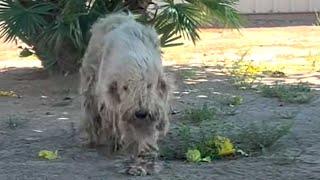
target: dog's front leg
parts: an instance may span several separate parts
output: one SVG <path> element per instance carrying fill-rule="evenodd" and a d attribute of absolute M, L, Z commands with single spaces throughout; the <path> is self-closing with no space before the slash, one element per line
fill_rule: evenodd
<path fill-rule="evenodd" d="M 162 162 L 158 160 L 158 153 L 145 153 L 138 156 L 135 156 L 131 157 L 131 162 L 128 167 L 127 172 L 128 174 L 136 176 L 142 176 L 156 174 L 160 172 L 163 168 Z"/>
<path fill-rule="evenodd" d="M 141 176 L 154 174 L 158 173 L 162 170 L 163 166 L 161 162 L 158 158 L 159 154 L 159 149 L 157 143 L 157 138 L 150 138 L 149 141 L 144 141 L 143 145 L 140 144 L 140 146 L 138 145 L 137 149 L 137 153 L 134 153 L 131 158 L 131 162 L 128 167 L 127 172 L 129 174 L 137 176 Z"/>

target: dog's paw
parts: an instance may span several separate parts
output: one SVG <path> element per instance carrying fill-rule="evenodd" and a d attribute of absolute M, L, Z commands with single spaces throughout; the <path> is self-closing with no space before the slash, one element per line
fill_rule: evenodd
<path fill-rule="evenodd" d="M 129 166 L 127 170 L 126 169 L 126 173 L 131 175 L 138 176 L 142 176 L 156 174 L 160 172 L 163 168 L 163 165 L 161 163 L 157 162 L 143 162 L 145 163 L 141 163 Z"/>
<path fill-rule="evenodd" d="M 163 168 L 163 164 L 159 162 L 150 162 L 146 164 L 145 167 L 145 168 L 147 172 L 147 174 L 158 174 Z"/>
<path fill-rule="evenodd" d="M 146 176 L 147 174 L 147 173 L 146 169 L 141 166 L 130 166 L 127 170 L 127 174 L 135 176 Z"/>

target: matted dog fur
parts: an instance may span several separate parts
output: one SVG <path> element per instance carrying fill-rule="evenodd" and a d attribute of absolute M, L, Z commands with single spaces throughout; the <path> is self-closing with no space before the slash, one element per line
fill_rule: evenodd
<path fill-rule="evenodd" d="M 168 103 L 172 85 L 168 80 L 164 73 L 161 60 L 161 55 L 157 33 L 154 29 L 141 24 L 135 21 L 133 17 L 122 14 L 113 14 L 97 21 L 93 26 L 91 31 L 92 35 L 80 69 L 81 80 L 80 91 L 82 98 L 83 123 L 82 126 L 86 133 L 89 145 L 106 145 L 114 151 L 124 151 L 136 157 L 143 156 L 148 153 L 154 153 L 158 151 L 157 141 L 160 137 L 165 135 L 169 126 L 169 116 L 168 118 L 169 107 Z"/>

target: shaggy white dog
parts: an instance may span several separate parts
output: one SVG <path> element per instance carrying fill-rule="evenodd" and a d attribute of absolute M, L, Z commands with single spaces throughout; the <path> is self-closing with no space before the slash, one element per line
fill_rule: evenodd
<path fill-rule="evenodd" d="M 99 20 L 94 24 L 91 31 L 92 35 L 80 70 L 81 80 L 80 93 L 82 94 L 83 126 L 88 136 L 88 143 L 91 145 L 108 145 L 113 151 L 124 150 L 135 157 L 144 159 L 147 154 L 155 154 L 158 150 L 157 142 L 160 136 L 166 134 L 169 125 L 168 112 L 168 103 L 171 86 L 163 71 L 158 36 L 154 29 L 143 25 L 135 21 L 133 17 L 121 14 L 113 14 Z M 129 168 L 128 172 L 132 174 L 144 174 L 151 173 L 149 166 L 145 161 L 139 161 L 138 166 Z"/>

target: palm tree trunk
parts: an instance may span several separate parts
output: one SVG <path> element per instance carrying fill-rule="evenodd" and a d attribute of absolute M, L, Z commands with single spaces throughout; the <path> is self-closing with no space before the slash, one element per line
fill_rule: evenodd
<path fill-rule="evenodd" d="M 136 12 L 143 15 L 147 15 L 147 9 L 150 4 L 152 4 L 152 0 L 125 0 L 125 5 L 127 6 L 130 11 L 135 12 Z"/>

